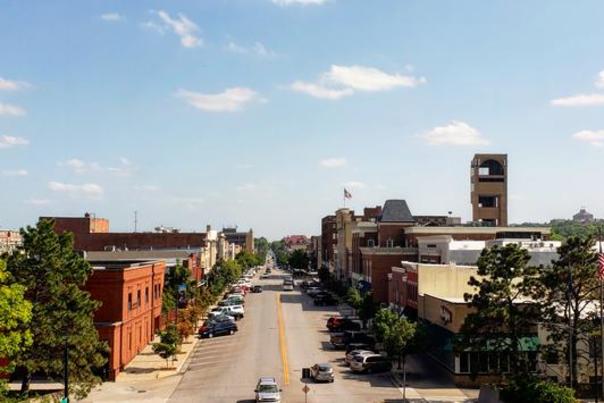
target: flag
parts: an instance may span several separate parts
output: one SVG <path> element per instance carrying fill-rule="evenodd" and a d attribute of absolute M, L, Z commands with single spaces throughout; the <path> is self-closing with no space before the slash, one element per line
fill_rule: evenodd
<path fill-rule="evenodd" d="M 351 199 L 352 197 L 351 193 L 345 189 L 344 190 L 344 198 L 347 199 Z"/>
<path fill-rule="evenodd" d="M 598 274 L 600 279 L 603 280 L 604 280 L 604 255 L 603 253 L 599 253 L 598 256 Z"/>

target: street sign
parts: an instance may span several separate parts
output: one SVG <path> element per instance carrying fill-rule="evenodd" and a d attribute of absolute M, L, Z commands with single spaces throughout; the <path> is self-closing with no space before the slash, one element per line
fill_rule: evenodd
<path fill-rule="evenodd" d="M 310 391 L 310 387 L 309 389 L 308 385 L 305 385 L 302 389 L 302 391 L 306 394 Z"/>

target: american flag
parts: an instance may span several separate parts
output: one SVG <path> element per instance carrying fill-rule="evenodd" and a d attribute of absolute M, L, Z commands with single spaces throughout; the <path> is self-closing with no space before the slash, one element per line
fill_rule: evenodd
<path fill-rule="evenodd" d="M 344 198 L 346 199 L 350 199 L 352 198 L 352 194 L 346 189 L 344 189 Z"/>
<path fill-rule="evenodd" d="M 598 274 L 600 279 L 603 280 L 604 280 L 604 253 L 599 253 L 598 256 Z"/>

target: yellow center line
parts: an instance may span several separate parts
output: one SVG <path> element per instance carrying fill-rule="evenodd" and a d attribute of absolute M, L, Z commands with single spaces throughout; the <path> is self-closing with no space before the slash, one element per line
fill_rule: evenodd
<path fill-rule="evenodd" d="M 280 299 L 280 292 L 276 296 L 277 312 L 279 335 L 279 341 L 280 351 L 283 368 L 283 381 L 284 385 L 289 385 L 289 372 L 287 356 L 287 348 L 285 334 L 285 330 L 283 318 L 282 307 Z"/>

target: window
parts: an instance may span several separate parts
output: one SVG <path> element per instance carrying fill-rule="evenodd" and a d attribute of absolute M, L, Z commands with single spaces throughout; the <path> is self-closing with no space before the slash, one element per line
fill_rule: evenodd
<path fill-rule="evenodd" d="M 145 303 L 148 304 L 149 300 L 149 287 L 146 287 L 145 292 Z"/>
<path fill-rule="evenodd" d="M 369 239 L 367 242 L 367 246 L 370 247 L 374 247 L 375 245 L 375 241 L 373 239 Z"/>
<path fill-rule="evenodd" d="M 394 241 L 392 239 L 388 239 L 386 242 L 386 247 L 390 248 L 394 247 Z"/>
<path fill-rule="evenodd" d="M 130 311 L 132 308 L 132 294 L 130 293 L 128 293 L 128 310 Z"/>
<path fill-rule="evenodd" d="M 141 305 L 141 290 L 137 290 L 137 296 L 136 307 L 140 307 Z"/>
<path fill-rule="evenodd" d="M 495 196 L 479 196 L 479 207 L 493 208 L 498 206 L 498 198 Z"/>

